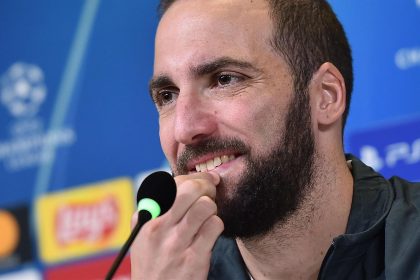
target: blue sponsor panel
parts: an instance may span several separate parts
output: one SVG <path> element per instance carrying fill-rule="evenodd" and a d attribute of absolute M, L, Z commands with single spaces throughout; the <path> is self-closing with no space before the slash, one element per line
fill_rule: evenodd
<path fill-rule="evenodd" d="M 377 171 L 388 177 L 395 175 L 403 177 L 409 180 L 420 181 L 420 117 L 412 120 L 385 125 L 367 130 L 362 132 L 354 133 L 349 137 L 350 141 L 351 150 L 355 152 L 364 162 L 372 167 Z"/>
<path fill-rule="evenodd" d="M 126 1 L 124 5 L 114 2 L 98 0 L 86 1 L 79 0 L 62 3 L 46 0 L 36 2 L 18 1 L 2 1 L 0 7 L 0 89 L 0 206 L 31 201 L 46 193 L 82 184 L 124 176 L 134 177 L 139 172 L 157 167 L 164 161 L 158 139 L 157 116 L 149 95 L 147 84 L 152 72 L 154 31 L 157 22 L 156 13 L 156 1 Z"/>
<path fill-rule="evenodd" d="M 420 6 L 418 0 L 395 1 L 383 1 L 375 0 L 369 1 L 329 0 L 338 16 L 342 21 L 352 47 L 355 77 L 351 108 L 345 137 L 350 136 L 352 132 L 378 125 L 385 122 L 392 122 L 396 119 L 419 116 L 420 110 L 420 86 L 419 82 L 420 72 Z"/>
<path fill-rule="evenodd" d="M 24 228 L 8 232 L 9 247 L 4 247 L 4 237 L 0 243 L 0 274 L 9 279 L 9 271 L 32 265 L 44 270 L 45 266 L 40 259 L 41 244 L 31 242 L 37 240 L 36 227 L 43 227 L 34 210 L 35 200 L 51 193 L 78 186 L 121 177 L 135 178 L 139 173 L 158 167 L 164 160 L 158 140 L 157 115 L 148 93 L 147 84 L 152 72 L 153 52 L 153 40 L 156 23 L 156 1 L 144 1 L 128 0 L 122 5 L 119 1 L 78 0 L 61 3 L 49 0 L 31 1 L 6 0 L 0 2 L 0 205 L 0 209 L 19 209 L 20 205 L 26 205 L 27 214 Z M 91 256 L 95 257 L 104 253 L 97 249 Z M 128 230 L 127 225 L 122 225 L 117 230 Z M 132 213 L 123 213 L 128 219 Z M 7 220 L 0 217 L 0 223 Z M 23 239 L 18 240 L 18 232 Z"/>
<path fill-rule="evenodd" d="M 37 170 L 40 165 L 51 160 L 51 155 L 43 154 L 42 149 L 44 145 L 54 145 L 60 148 L 70 146 L 74 140 L 74 135 L 62 143 L 61 133 L 65 131 L 61 127 L 53 131 L 48 130 L 51 115 L 54 110 L 58 87 L 75 28 L 75 23 L 79 17 L 82 1 L 74 1 L 74 3 L 65 3 L 61 6 L 53 1 L 41 1 L 36 3 L 31 1 L 3 1 L 0 5 L 0 39 L 2 43 L 0 47 L 0 177 L 2 187 L 0 189 L 0 203 L 5 204 L 26 202 L 32 200 Z M 72 129 L 68 126 L 65 130 Z"/>

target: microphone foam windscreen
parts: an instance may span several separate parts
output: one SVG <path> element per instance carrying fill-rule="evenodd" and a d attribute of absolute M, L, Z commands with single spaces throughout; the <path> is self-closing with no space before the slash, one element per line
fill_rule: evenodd
<path fill-rule="evenodd" d="M 137 205 L 141 199 L 145 198 L 149 198 L 154 200 L 160 205 L 161 211 L 161 215 L 167 212 L 172 206 L 176 196 L 176 184 L 174 178 L 169 173 L 162 171 L 157 171 L 147 176 L 141 184 L 137 193 Z"/>

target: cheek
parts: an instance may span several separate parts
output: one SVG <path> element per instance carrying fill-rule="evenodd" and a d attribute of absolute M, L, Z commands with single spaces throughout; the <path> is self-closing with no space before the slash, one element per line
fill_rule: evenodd
<path fill-rule="evenodd" d="M 270 153 L 274 147 L 278 145 L 281 138 L 284 132 L 284 118 L 282 115 L 282 111 L 278 107 L 273 110 L 273 108 L 267 108 L 257 113 L 253 121 L 255 128 L 255 130 L 259 138 L 259 149 L 262 154 Z"/>
<path fill-rule="evenodd" d="M 229 108 L 230 109 L 223 114 L 224 123 L 229 123 L 229 129 L 233 131 L 239 131 L 240 134 L 246 136 L 246 142 L 252 147 L 256 153 L 263 153 L 270 147 L 277 145 L 279 138 L 282 134 L 282 130 L 284 126 L 284 108 L 277 103 L 277 104 L 271 101 L 264 102 L 260 99 L 260 101 L 254 100 L 238 104 Z"/>
<path fill-rule="evenodd" d="M 165 155 L 165 156 L 171 165 L 175 162 L 176 156 L 176 147 L 174 139 L 173 130 L 173 126 L 171 130 L 171 126 L 164 122 L 160 121 L 159 122 L 159 136 L 162 149 Z"/>

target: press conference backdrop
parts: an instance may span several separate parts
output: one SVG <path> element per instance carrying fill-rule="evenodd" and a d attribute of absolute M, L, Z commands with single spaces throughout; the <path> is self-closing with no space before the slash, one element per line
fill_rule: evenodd
<path fill-rule="evenodd" d="M 147 85 L 152 72 L 154 31 L 157 24 L 156 1 L 127 0 L 123 1 L 87 0 L 58 1 L 48 0 L 29 1 L 19 0 L 2 0 L 0 4 L 0 279 L 101 279 L 129 233 L 129 221 L 134 209 L 134 196 L 138 183 L 144 175 L 156 169 L 168 169 L 159 145 L 157 115 L 148 94 Z M 388 177 L 394 174 L 413 180 L 420 178 L 420 0 L 391 1 L 331 0 L 332 5 L 345 26 L 353 49 L 355 72 L 355 86 L 350 116 L 346 129 L 345 142 L 346 151 L 353 153 Z M 116 276 L 120 279 L 129 279 L 129 263 L 127 258 Z"/>

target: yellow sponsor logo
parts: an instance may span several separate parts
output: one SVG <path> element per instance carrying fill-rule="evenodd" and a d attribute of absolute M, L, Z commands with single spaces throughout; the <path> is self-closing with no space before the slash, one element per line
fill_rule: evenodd
<path fill-rule="evenodd" d="M 19 226 L 14 216 L 10 213 L 4 210 L 0 210 L 0 260 L 8 256 L 13 253 L 17 246 L 18 245 L 20 233 Z"/>
<path fill-rule="evenodd" d="M 40 247 L 40 255 L 43 262 L 52 263 L 82 257 L 104 251 L 118 248 L 124 243 L 130 232 L 130 222 L 134 207 L 132 183 L 129 179 L 119 179 L 91 185 L 88 185 L 42 197 L 38 200 L 36 204 L 38 236 Z"/>

